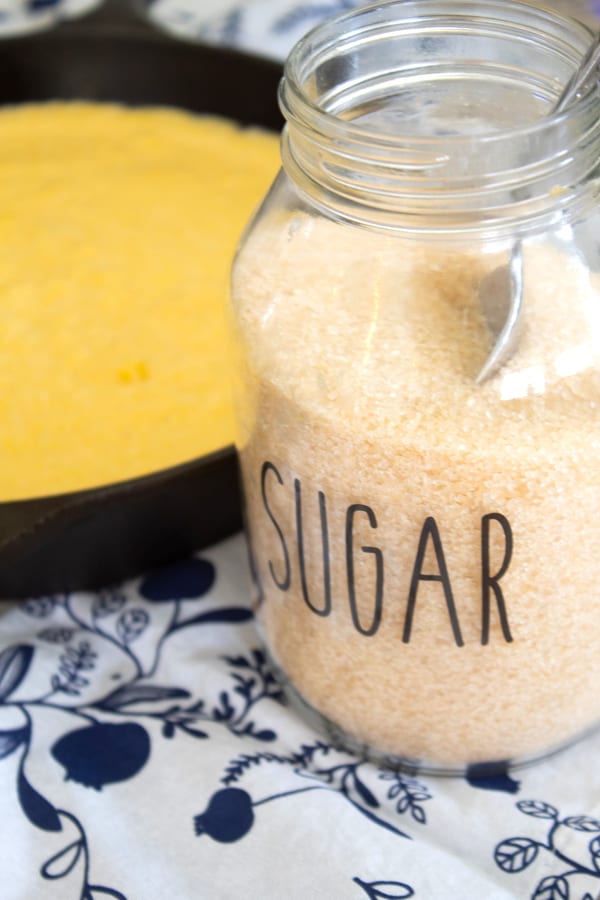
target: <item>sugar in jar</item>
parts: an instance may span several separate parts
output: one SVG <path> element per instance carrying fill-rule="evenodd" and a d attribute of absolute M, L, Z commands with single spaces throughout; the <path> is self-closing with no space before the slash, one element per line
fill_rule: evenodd
<path fill-rule="evenodd" d="M 592 38 L 586 25 L 516 1 L 394 0 L 355 10 L 319 26 L 296 45 L 287 61 L 279 99 L 287 121 L 282 138 L 282 170 L 243 237 L 232 271 L 232 298 L 238 363 L 237 414 L 247 525 L 258 589 L 260 626 L 268 652 L 290 696 L 334 738 L 379 760 L 453 773 L 477 763 L 518 763 L 538 758 L 583 734 L 600 720 L 600 217 L 600 94 L 596 81 L 561 114 L 550 111 Z M 511 345 L 496 365 L 488 364 L 518 289 L 521 303 Z"/>

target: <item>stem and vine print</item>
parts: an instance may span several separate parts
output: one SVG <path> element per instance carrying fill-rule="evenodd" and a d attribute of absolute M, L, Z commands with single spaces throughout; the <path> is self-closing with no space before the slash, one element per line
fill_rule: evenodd
<path fill-rule="evenodd" d="M 575 897 L 584 900 L 596 900 L 600 895 L 600 819 L 586 814 L 562 814 L 554 805 L 538 800 L 522 800 L 517 803 L 517 809 L 525 815 L 536 820 L 540 826 L 534 835 L 508 837 L 496 846 L 494 854 L 496 864 L 504 873 L 519 874 L 538 865 L 543 872 L 551 871 L 538 879 L 531 895 L 532 900 L 568 900 Z"/>
<path fill-rule="evenodd" d="M 276 738 L 274 731 L 256 726 L 252 711 L 264 699 L 282 703 L 282 694 L 259 649 L 222 663 L 230 672 L 217 696 L 205 699 L 192 697 L 191 690 L 157 678 L 164 648 L 182 631 L 251 622 L 252 610 L 242 605 L 204 605 L 201 601 L 211 595 L 216 569 L 209 560 L 191 559 L 145 576 L 134 589 L 109 589 L 93 595 L 67 595 L 26 599 L 18 609 L 5 613 L 4 622 L 28 637 L 3 646 L 0 652 L 0 723 L 0 749 L 0 759 L 17 758 L 16 789 L 21 812 L 38 831 L 64 833 L 64 843 L 41 864 L 38 877 L 50 881 L 74 878 L 79 885 L 72 895 L 87 900 L 101 896 L 126 897 L 118 886 L 97 882 L 91 876 L 93 851 L 82 816 L 50 799 L 29 772 L 31 755 L 40 753 L 37 722 L 54 715 L 61 723 L 62 734 L 50 743 L 47 764 L 62 767 L 65 780 L 98 792 L 135 777 L 148 764 L 152 751 L 150 723 L 158 723 L 163 738 L 170 740 L 179 735 L 195 739 L 208 739 L 207 723 L 217 724 L 236 736 L 247 735 L 266 744 Z"/>
<path fill-rule="evenodd" d="M 284 696 L 255 637 L 252 609 L 246 603 L 218 601 L 215 590 L 217 571 L 210 559 L 192 558 L 149 574 L 135 583 L 91 593 L 31 598 L 5 611 L 0 628 L 0 767 L 13 761 L 17 803 L 24 821 L 32 828 L 32 841 L 44 834 L 51 843 L 35 869 L 37 896 L 46 897 L 43 885 L 64 886 L 57 896 L 90 900 L 103 896 L 133 900 L 124 883 L 103 877 L 95 858 L 94 826 L 84 794 L 108 795 L 128 782 L 136 783 L 157 756 L 167 760 L 170 744 L 175 756 L 194 745 L 201 762 L 202 747 L 225 735 L 229 749 L 239 743 L 239 752 L 226 761 L 204 809 L 178 822 L 194 840 L 199 837 L 220 844 L 237 842 L 247 835 L 263 805 L 297 794 L 327 792 L 341 798 L 365 821 L 400 839 L 408 839 L 403 820 L 422 827 L 427 821 L 426 805 L 433 795 L 419 779 L 376 768 L 321 740 L 301 744 L 282 751 L 273 712 L 286 706 Z M 203 639 L 217 651 L 211 658 L 212 675 L 206 681 L 168 677 L 165 663 L 173 647 L 186 658 Z M 412 897 L 413 887 L 392 877 L 371 877 L 349 872 L 349 890 L 359 898 Z M 268 790 L 272 777 L 262 778 L 262 789 L 246 789 L 247 778 L 256 770 L 276 769 L 289 772 L 293 783 L 285 790 Z M 73 787 L 61 798 L 42 772 L 62 773 L 62 783 Z M 228 633 L 233 641 L 220 641 L 221 633 Z"/>
<path fill-rule="evenodd" d="M 600 737 L 533 770 L 520 772 L 475 763 L 461 779 L 435 779 L 412 768 L 405 773 L 366 761 L 316 733 L 287 702 L 261 645 L 254 620 L 243 539 L 239 536 L 198 556 L 98 592 L 32 598 L 0 609 L 0 863 L 2 900 L 158 900 L 168 896 L 174 900 L 299 900 L 316 895 L 336 900 L 447 900 L 447 877 L 463 900 L 597 900 L 600 896 L 600 777 L 590 762 L 600 750 Z M 542 784 L 553 792 L 542 799 L 529 787 Z M 587 771 L 586 781 L 570 776 Z"/>

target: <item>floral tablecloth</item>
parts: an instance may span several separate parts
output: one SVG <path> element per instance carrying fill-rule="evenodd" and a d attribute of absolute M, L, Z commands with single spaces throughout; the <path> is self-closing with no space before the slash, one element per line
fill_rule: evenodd
<path fill-rule="evenodd" d="M 391 900 L 414 897 L 424 900 L 498 900 L 597 900 L 600 896 L 600 734 L 534 767 L 488 778 L 481 770 L 453 780 L 399 774 L 347 754 L 310 729 L 286 704 L 262 652 L 253 617 L 245 541 L 240 534 L 191 558 L 104 591 L 37 598 L 2 606 L 0 618 L 0 900 L 90 900 L 104 896 L 132 900 Z M 149 15 L 161 27 L 282 57 L 299 34 L 322 16 L 356 4 L 356 0 L 298 4 L 261 0 L 243 5 L 212 0 L 154 0 Z M 580 4 L 579 11 L 593 18 L 594 8 Z"/>
<path fill-rule="evenodd" d="M 507 900 L 513 898 L 596 900 L 600 891 L 600 734 L 533 768 L 488 778 L 475 771 L 468 780 L 402 775 L 360 760 L 332 746 L 288 708 L 263 656 L 253 618 L 245 544 L 240 534 L 189 559 L 104 591 L 31 599 L 4 609 L 0 622 L 0 863 L 2 900 L 87 900 L 104 896 L 134 900 L 309 900 L 379 900 L 414 897 L 424 900 Z"/>

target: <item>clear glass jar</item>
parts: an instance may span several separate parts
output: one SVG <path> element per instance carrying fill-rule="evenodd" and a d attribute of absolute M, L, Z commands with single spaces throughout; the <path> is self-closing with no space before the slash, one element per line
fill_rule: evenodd
<path fill-rule="evenodd" d="M 266 645 L 289 693 L 336 738 L 378 760 L 456 773 L 473 764 L 530 761 L 572 741 L 600 721 L 600 229 L 599 225 L 600 93 L 596 84 L 559 116 L 549 112 L 592 38 L 586 25 L 521 3 L 466 0 L 395 0 L 339 16 L 314 30 L 292 50 L 279 97 L 287 121 L 282 140 L 282 171 L 242 240 L 233 269 L 232 296 L 239 351 L 239 445 L 250 543 L 260 596 L 260 622 Z M 488 274 L 501 272 L 520 251 L 523 265 L 523 307 L 516 345 L 502 366 L 479 378 L 498 334 L 482 298 Z M 506 295 L 500 292 L 496 312 L 506 318 Z"/>

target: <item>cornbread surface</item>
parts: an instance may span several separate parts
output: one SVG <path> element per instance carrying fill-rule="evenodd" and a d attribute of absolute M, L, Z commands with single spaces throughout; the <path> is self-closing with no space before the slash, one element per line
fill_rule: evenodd
<path fill-rule="evenodd" d="M 231 260 L 242 229 L 279 167 L 277 136 L 212 117 L 198 117 L 167 109 L 135 110 L 108 104 L 54 103 L 7 109 L 0 112 L 0 500 L 18 499 L 94 486 L 148 473 L 211 452 L 232 442 L 234 430 L 231 406 L 225 301 Z"/>

